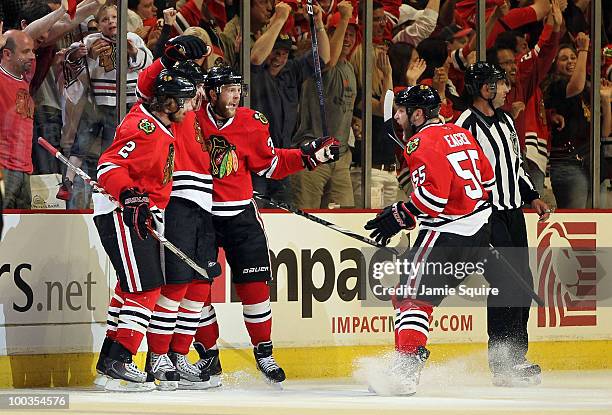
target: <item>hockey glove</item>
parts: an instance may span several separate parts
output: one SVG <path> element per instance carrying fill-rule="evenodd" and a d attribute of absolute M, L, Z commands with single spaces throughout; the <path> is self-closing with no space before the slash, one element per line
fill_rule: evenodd
<path fill-rule="evenodd" d="M 401 201 L 386 207 L 373 219 L 367 222 L 364 228 L 367 230 L 373 230 L 370 236 L 385 247 L 388 244 L 391 238 L 403 229 L 409 230 L 414 229 L 416 222 L 414 215 L 408 209 L 405 203 Z"/>
<path fill-rule="evenodd" d="M 329 136 L 324 137 L 320 137 L 306 144 L 304 144 L 300 147 L 302 154 L 302 159 L 305 166 L 308 170 L 312 170 L 320 164 L 332 163 L 338 161 L 340 154 L 340 143 L 336 138 Z"/>
<path fill-rule="evenodd" d="M 149 208 L 149 198 L 147 193 L 142 193 L 135 189 L 131 188 L 123 191 L 120 195 L 120 201 L 123 207 L 123 218 L 125 225 L 134 230 L 139 239 L 143 240 L 147 238 L 148 234 L 148 225 L 150 225 L 152 220 L 152 215 Z"/>
<path fill-rule="evenodd" d="M 183 35 L 171 39 L 166 43 L 163 56 L 160 58 L 165 68 L 170 68 L 178 61 L 183 61 L 202 58 L 208 56 L 211 52 L 210 46 L 206 45 L 204 41 L 195 36 L 189 35 Z"/>

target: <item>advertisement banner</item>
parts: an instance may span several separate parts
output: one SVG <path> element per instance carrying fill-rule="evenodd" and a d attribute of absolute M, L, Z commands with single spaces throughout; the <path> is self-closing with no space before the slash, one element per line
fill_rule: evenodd
<path fill-rule="evenodd" d="M 88 352 L 97 350 L 104 336 L 107 304 L 116 282 L 115 274 L 101 245 L 91 215 L 55 214 L 5 214 L 5 228 L 0 248 L 0 354 Z M 377 282 L 371 271 L 378 254 L 358 241 L 297 216 L 283 213 L 263 213 L 274 279 L 271 285 L 273 317 L 273 337 L 276 347 L 293 347 L 351 345 L 388 345 L 393 343 L 393 312 L 390 302 L 377 299 L 371 294 Z M 553 340 L 612 339 L 612 333 L 604 322 L 612 320 L 611 299 L 603 292 L 610 280 L 606 273 L 612 266 L 604 250 L 612 245 L 612 235 L 604 231 L 612 224 L 607 213 L 556 213 L 548 223 L 538 223 L 536 214 L 526 214 L 530 248 L 530 259 L 536 292 L 547 301 L 546 307 L 531 306 L 530 340 Z M 444 302 L 435 310 L 430 323 L 430 343 L 486 342 L 486 303 L 481 295 L 481 300 L 465 299 Z M 213 284 L 213 298 L 220 327 L 220 347 L 246 347 L 250 344 L 243 322 L 241 306 L 232 288 L 227 264 L 222 260 L 225 273 Z M 363 225 L 374 213 L 317 213 L 324 219 L 367 236 Z M 488 286 L 481 275 L 471 275 L 464 285 L 475 290 Z M 416 239 L 416 229 L 406 237 L 396 237 L 391 245 L 405 245 Z"/>

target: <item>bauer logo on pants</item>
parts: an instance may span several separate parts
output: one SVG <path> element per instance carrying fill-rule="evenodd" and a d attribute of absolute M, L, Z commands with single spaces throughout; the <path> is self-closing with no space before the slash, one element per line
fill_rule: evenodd
<path fill-rule="evenodd" d="M 536 282 L 538 294 L 545 300 L 546 307 L 538 307 L 538 327 L 597 326 L 597 324 L 596 234 L 597 222 L 550 222 L 548 223 L 538 223 L 537 272 L 540 282 Z"/>

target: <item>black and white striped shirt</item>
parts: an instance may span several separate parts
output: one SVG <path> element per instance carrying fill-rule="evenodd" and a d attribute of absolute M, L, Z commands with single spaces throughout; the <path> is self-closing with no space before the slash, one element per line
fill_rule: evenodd
<path fill-rule="evenodd" d="M 470 107 L 462 113 L 456 122 L 456 124 L 470 131 L 477 140 L 493 167 L 496 179 L 496 184 L 492 191 L 492 201 L 494 209 L 501 210 L 518 209 L 525 203 L 530 203 L 539 196 L 524 168 L 517 133 L 511 116 L 503 110 L 498 109 L 494 115 L 490 117 L 485 115 L 474 107 Z"/>

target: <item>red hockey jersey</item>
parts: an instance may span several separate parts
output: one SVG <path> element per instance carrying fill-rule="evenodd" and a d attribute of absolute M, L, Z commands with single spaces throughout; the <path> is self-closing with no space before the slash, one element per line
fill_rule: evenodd
<path fill-rule="evenodd" d="M 201 124 L 210 158 L 210 171 L 213 177 L 213 214 L 220 216 L 234 216 L 243 211 L 251 202 L 253 192 L 251 172 L 267 178 L 281 179 L 304 168 L 300 149 L 275 149 L 269 133 L 268 119 L 261 113 L 244 107 L 238 108 L 234 117 L 229 119 L 222 127 L 218 128 L 210 109 L 210 104 L 204 109 L 205 113 Z"/>
<path fill-rule="evenodd" d="M 0 93 L 0 167 L 30 174 L 33 170 L 32 157 L 32 140 L 34 111 L 35 105 L 29 91 L 31 78 L 35 70 L 35 63 L 32 68 L 23 78 L 17 78 L 0 66 L 0 83 L 2 87 L 2 93 Z"/>
<path fill-rule="evenodd" d="M 486 223 L 491 211 L 488 201 L 488 192 L 494 186 L 495 178 L 491 165 L 470 132 L 453 124 L 435 123 L 426 126 L 407 141 L 404 153 L 410 172 L 414 190 L 410 196 L 410 201 L 422 214 L 418 216 L 420 227 L 468 236 L 472 235 Z"/>
<path fill-rule="evenodd" d="M 149 194 L 151 209 L 164 209 L 169 202 L 174 166 L 175 141 L 173 133 L 141 104 L 136 104 L 123 120 L 118 128 L 113 142 L 101 156 L 98 163 L 97 172 L 98 182 L 108 193 L 118 200 L 121 192 L 126 189 L 133 187 Z M 117 207 L 103 195 L 94 193 L 94 216 L 111 212 Z"/>
<path fill-rule="evenodd" d="M 181 123 L 172 123 L 172 130 L 176 139 L 175 144 L 175 165 L 172 188 L 171 197 L 178 197 L 192 201 L 208 212 L 212 210 L 212 193 L 213 181 L 210 172 L 210 159 L 204 143 L 204 138 L 200 124 L 202 119 L 201 114 L 197 117 L 195 112 L 188 112 Z M 140 96 L 147 98 L 152 96 L 154 92 L 155 79 L 164 67 L 158 58 L 154 63 L 140 72 L 138 79 L 137 90 Z"/>

